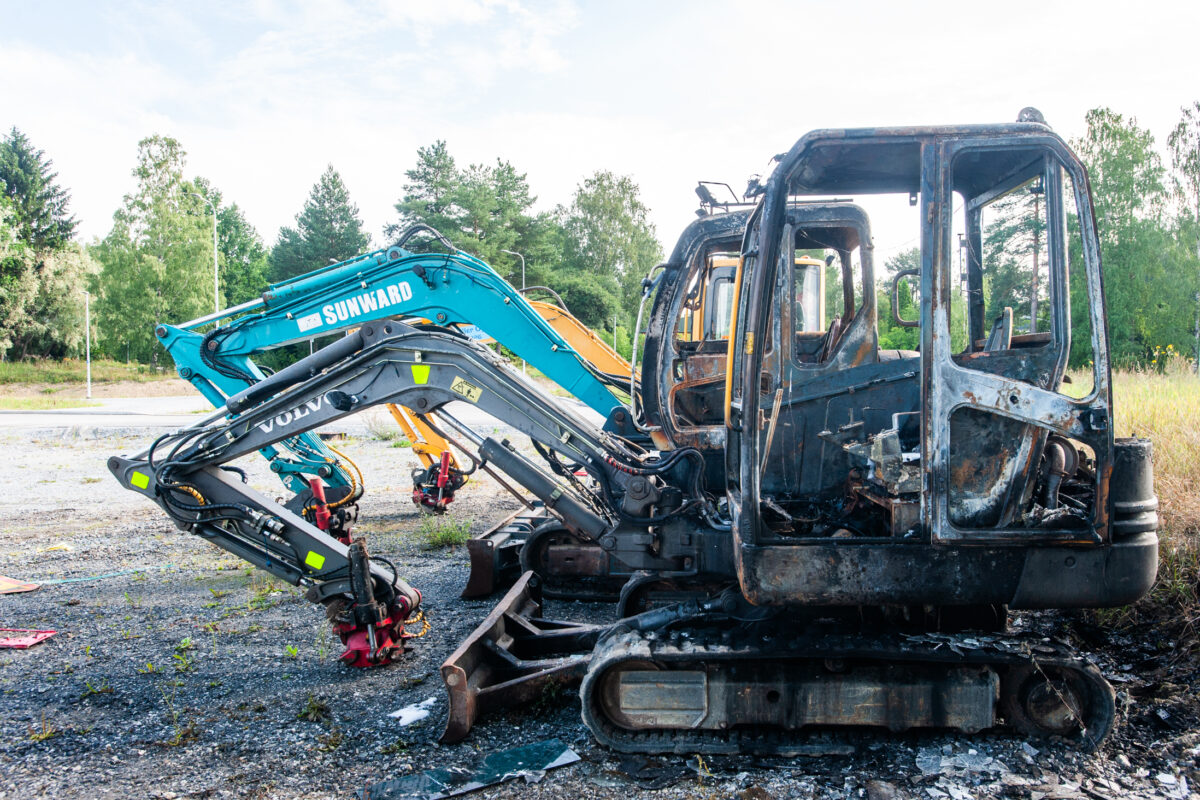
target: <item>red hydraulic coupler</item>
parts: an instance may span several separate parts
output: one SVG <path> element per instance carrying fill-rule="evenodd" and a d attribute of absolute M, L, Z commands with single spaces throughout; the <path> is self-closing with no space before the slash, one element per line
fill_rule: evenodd
<path fill-rule="evenodd" d="M 437 484 L 438 491 L 437 504 L 443 510 L 451 498 L 446 498 L 446 489 L 449 477 L 451 453 L 447 450 L 441 453 Z"/>
<path fill-rule="evenodd" d="M 398 659 L 404 652 L 404 641 L 415 636 L 404 631 L 404 621 L 410 610 L 405 602 L 401 600 L 389 608 L 389 615 L 377 624 L 357 625 L 350 623 L 335 624 L 334 629 L 346 648 L 339 658 L 347 667 L 366 668 L 387 665 Z"/>
<path fill-rule="evenodd" d="M 335 617 L 335 629 L 347 649 L 338 657 L 345 664 L 355 667 L 383 666 L 400 656 L 403 651 L 404 623 L 413 607 L 405 596 L 396 596 L 385 604 L 373 596 L 375 581 L 370 570 L 370 562 L 364 541 L 360 539 L 353 542 L 348 549 L 349 573 L 353 602 Z"/>
<path fill-rule="evenodd" d="M 429 509 L 435 513 L 442 513 L 454 499 L 455 493 L 465 482 L 465 478 L 452 466 L 452 457 L 450 451 L 443 451 L 438 463 L 414 472 L 414 487 L 412 497 L 414 503 Z"/>
<path fill-rule="evenodd" d="M 314 477 L 309 479 L 309 485 L 312 493 L 314 504 L 314 511 L 315 523 L 318 528 L 324 531 L 329 531 L 329 522 L 331 514 L 328 507 L 322 482 L 320 478 Z"/>
<path fill-rule="evenodd" d="M 335 625 L 335 630 L 341 639 L 346 649 L 339 657 L 342 662 L 351 667 L 364 668 L 387 665 L 400 655 L 404 649 L 399 643 L 403 638 L 403 619 L 396 623 L 390 615 L 377 624 L 363 627 L 350 624 Z"/>

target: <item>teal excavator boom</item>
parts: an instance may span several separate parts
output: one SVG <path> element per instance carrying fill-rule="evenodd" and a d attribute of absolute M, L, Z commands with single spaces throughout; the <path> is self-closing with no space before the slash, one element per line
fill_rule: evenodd
<path fill-rule="evenodd" d="M 427 319 L 439 326 L 474 325 L 549 377 L 605 418 L 628 419 L 614 387 L 628 389 L 628 379 L 601 373 L 557 332 L 518 291 L 484 261 L 456 249 L 445 237 L 425 226 L 413 226 L 395 244 L 269 286 L 260 298 L 177 326 L 160 324 L 155 332 L 176 363 L 179 374 L 217 407 L 225 406 L 226 399 L 267 376 L 252 357 L 267 350 L 347 330 L 377 319 L 397 317 Z M 262 453 L 290 490 L 299 493 L 308 487 L 311 477 L 319 477 L 332 487 L 355 487 L 355 481 L 345 466 L 312 431 L 263 449 Z M 419 230 L 429 231 L 453 252 L 414 253 L 403 246 Z M 199 332 L 215 322 L 220 326 Z"/>

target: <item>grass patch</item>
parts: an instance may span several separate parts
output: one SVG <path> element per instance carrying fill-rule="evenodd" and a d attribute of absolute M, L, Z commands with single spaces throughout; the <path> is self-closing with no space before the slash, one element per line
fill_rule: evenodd
<path fill-rule="evenodd" d="M 1149 595 L 1131 607 L 1096 612 L 1100 623 L 1120 627 L 1159 622 L 1181 637 L 1195 638 L 1200 631 L 1200 459 L 1196 455 L 1200 450 L 1200 380 L 1182 358 L 1175 357 L 1153 371 L 1118 371 L 1113 375 L 1115 431 L 1117 437 L 1136 436 L 1152 440 L 1156 492 L 1159 502 L 1160 528 L 1160 561 L 1157 581 Z"/>
<path fill-rule="evenodd" d="M 36 742 L 43 742 L 58 736 L 61 732 L 52 723 L 47 721 L 44 713 L 43 713 L 40 727 L 29 726 L 29 740 Z"/>
<path fill-rule="evenodd" d="M 41 359 L 0 363 L 0 384 L 26 384 L 43 383 L 52 384 L 81 383 L 86 381 L 86 362 L 82 360 L 66 359 L 59 361 Z M 146 382 L 167 379 L 175 377 L 174 370 L 163 367 L 157 374 L 150 365 L 126 364 L 121 362 L 105 360 L 92 360 L 92 383 L 104 383 L 122 381 Z"/>
<path fill-rule="evenodd" d="M 428 515 L 423 517 L 417 532 L 424 549 L 430 550 L 447 548 L 465 544 L 470 537 L 470 520 L 461 521 L 445 516 Z"/>
<path fill-rule="evenodd" d="M 377 412 L 363 415 L 366 429 L 372 438 L 382 441 L 391 441 L 399 439 L 403 436 L 396 423 L 389 414 L 381 413 Z"/>
<path fill-rule="evenodd" d="M 35 411 L 98 406 L 100 403 L 83 399 L 75 399 L 42 395 L 33 397 L 0 397 L 0 410 L 28 410 Z"/>

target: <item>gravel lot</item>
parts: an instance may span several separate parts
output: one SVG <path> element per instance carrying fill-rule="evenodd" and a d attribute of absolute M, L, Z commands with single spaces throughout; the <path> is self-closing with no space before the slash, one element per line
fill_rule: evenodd
<path fill-rule="evenodd" d="M 446 707 L 437 667 L 495 602 L 458 599 L 469 569 L 465 549 L 422 550 L 419 514 L 408 499 L 412 452 L 362 435 L 342 443 L 369 478 L 358 532 L 367 534 L 372 551 L 395 560 L 405 578 L 423 591 L 431 630 L 398 665 L 378 670 L 344 669 L 322 614 L 288 586 L 175 529 L 157 507 L 118 487 L 104 468 L 107 456 L 140 450 L 151 438 L 147 431 L 4 430 L 0 436 L 7 456 L 0 464 L 0 574 L 47 584 L 34 593 L 0 596 L 3 627 L 58 629 L 58 636 L 30 650 L 0 652 L 0 798 L 132 797 L 345 798 L 374 782 L 435 767 L 472 766 L 486 753 L 556 737 L 581 754 L 581 762 L 549 773 L 537 784 L 515 782 L 481 791 L 481 797 L 611 798 L 643 793 L 658 798 L 922 797 L 1107 798 L 1147 796 L 1188 797 L 1200 783 L 1200 705 L 1195 654 L 1175 643 L 1157 645 L 1152 631 L 1114 637 L 1062 615 L 1026 616 L 1021 623 L 1073 638 L 1093 653 L 1120 693 L 1119 726 L 1099 754 L 1082 755 L 1055 743 L 1028 743 L 1002 732 L 979 736 L 862 734 L 834 741 L 847 755 L 792 759 L 712 758 L 623 759 L 593 744 L 571 696 L 533 712 L 518 711 L 482 721 L 463 744 L 438 747 Z M 477 533 L 518 505 L 486 476 L 462 491 L 453 515 Z M 609 619 L 608 606 L 548 601 L 547 616 L 594 621 Z M 430 717 L 403 728 L 387 713 L 435 697 Z M 270 493 L 279 486 L 258 459 L 245 459 L 254 484 Z"/>

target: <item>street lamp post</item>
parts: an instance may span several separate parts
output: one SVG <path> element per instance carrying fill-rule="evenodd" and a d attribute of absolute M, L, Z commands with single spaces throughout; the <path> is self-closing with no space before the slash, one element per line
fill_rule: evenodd
<path fill-rule="evenodd" d="M 86 370 L 86 399 L 92 399 L 92 383 L 90 353 L 90 293 L 86 290 L 80 290 L 85 296 L 85 336 Z"/>
<path fill-rule="evenodd" d="M 523 255 L 515 251 L 505 250 L 502 249 L 501 252 L 518 257 L 521 262 L 521 273 L 522 277 L 521 284 L 521 290 L 523 294 L 526 287 L 525 272 L 525 260 Z M 526 374 L 526 363 L 524 359 L 522 359 L 522 370 L 523 374 Z"/>
<path fill-rule="evenodd" d="M 205 196 L 194 192 L 189 192 L 188 194 L 197 197 L 207 204 L 212 211 L 213 217 L 213 264 L 214 286 L 214 313 L 220 313 L 219 284 L 218 251 L 218 227 L 217 211 L 214 204 Z M 219 319 L 214 322 L 214 326 L 219 326 Z"/>
<path fill-rule="evenodd" d="M 521 263 L 522 276 L 521 287 L 523 293 L 526 287 L 525 278 L 525 260 L 523 255 L 514 251 L 506 250 L 501 250 L 501 252 L 518 257 L 520 259 Z"/>

